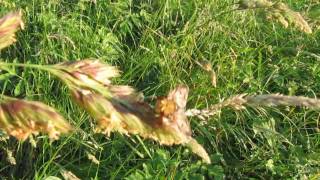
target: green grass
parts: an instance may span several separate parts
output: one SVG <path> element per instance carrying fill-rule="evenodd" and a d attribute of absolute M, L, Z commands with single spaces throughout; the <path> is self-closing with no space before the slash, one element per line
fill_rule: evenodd
<path fill-rule="evenodd" d="M 56 0 L 52 1 L 38 0 L 9 0 L 0 2 L 0 15 L 12 10 L 23 9 L 26 29 L 18 33 L 18 43 L 0 52 L 3 61 L 41 64 L 50 64 L 87 58 L 98 58 L 121 69 L 123 75 L 116 80 L 116 84 L 129 84 L 141 91 L 147 96 L 164 95 L 177 84 L 184 83 L 190 87 L 189 108 L 204 108 L 232 95 L 243 93 L 279 93 L 312 97 L 320 97 L 320 72 L 319 59 L 312 57 L 308 53 L 320 54 L 320 36 L 319 31 L 309 35 L 290 29 L 284 29 L 279 25 L 264 21 L 256 17 L 253 11 L 231 11 L 234 2 L 230 0 L 192 0 L 124 1 L 98 0 L 96 4 L 83 0 Z M 194 136 L 205 148 L 211 156 L 213 164 L 207 165 L 185 148 L 180 146 L 166 147 L 149 140 L 143 140 L 136 136 L 128 137 L 117 134 L 107 137 L 94 133 L 90 117 L 70 100 L 68 90 L 58 81 L 46 73 L 28 69 L 15 69 L 18 75 L 0 81 L 1 93 L 23 98 L 42 101 L 56 108 L 75 126 L 82 128 L 77 132 L 52 143 L 46 136 L 36 136 L 36 148 L 28 142 L 18 142 L 13 138 L 0 142 L 0 177 L 19 179 L 43 179 L 49 176 L 61 177 L 61 170 L 70 171 L 83 179 L 118 179 L 127 177 L 129 179 L 201 179 L 205 178 L 252 179 L 316 179 L 320 177 L 320 139 L 319 112 L 300 108 L 287 108 L 247 109 L 238 113 L 228 108 L 204 123 L 196 118 L 190 118 Z M 209 76 L 194 62 L 203 60 L 209 60 L 217 74 L 218 83 L 216 89 L 211 85 Z M 285 0 L 294 10 L 304 11 L 310 3 L 306 0 L 297 1 Z M 17 163 L 12 166 L 6 159 L 6 150 L 12 151 Z M 87 153 L 91 153 L 101 162 L 98 166 L 87 158 Z M 290 50 L 300 47 L 304 53 L 295 53 Z"/>

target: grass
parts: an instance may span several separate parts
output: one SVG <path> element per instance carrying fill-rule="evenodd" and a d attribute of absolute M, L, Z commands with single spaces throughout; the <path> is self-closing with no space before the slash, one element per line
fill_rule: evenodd
<path fill-rule="evenodd" d="M 164 95 L 177 84 L 184 83 L 190 87 L 189 108 L 204 108 L 232 95 L 244 93 L 252 94 L 273 93 L 319 97 L 320 89 L 320 72 L 319 59 L 309 54 L 320 54 L 319 30 L 309 35 L 290 29 L 284 29 L 280 25 L 260 20 L 253 11 L 229 11 L 234 8 L 232 0 L 220 1 L 195 0 L 185 1 L 174 0 L 144 1 L 99 1 L 95 4 L 84 0 L 72 1 L 56 0 L 52 1 L 36 0 L 28 1 L 18 0 L 0 1 L 0 13 L 4 14 L 10 10 L 23 9 L 26 29 L 18 33 L 18 43 L 0 52 L 2 60 L 39 64 L 49 64 L 93 57 L 119 67 L 123 75 L 116 80 L 116 84 L 129 84 L 141 91 L 147 96 Z M 16 76 L 0 80 L 2 93 L 32 100 L 40 100 L 56 108 L 74 125 L 81 128 L 77 133 L 52 142 L 45 136 L 35 137 L 36 147 L 28 142 L 18 142 L 14 139 L 0 142 L 1 152 L 0 175 L 9 179 L 43 179 L 53 176 L 61 177 L 61 170 L 70 171 L 82 179 L 202 179 L 207 178 L 226 179 L 316 179 L 320 177 L 320 139 L 319 112 L 300 108 L 283 108 L 249 109 L 237 112 L 228 108 L 204 122 L 196 118 L 191 119 L 194 136 L 205 148 L 211 156 L 212 164 L 207 166 L 185 148 L 179 146 L 169 147 L 161 146 L 152 141 L 141 139 L 137 136 L 127 137 L 115 133 L 108 138 L 102 135 L 94 134 L 92 124 L 88 115 L 71 102 L 67 89 L 58 81 L 46 73 L 33 70 L 16 69 Z M 195 62 L 205 60 L 212 62 L 218 80 L 217 87 L 213 87 L 207 74 Z M 285 0 L 291 7 L 299 12 L 305 10 L 310 4 L 308 0 L 294 1 Z M 9 164 L 6 151 L 12 151 L 16 161 L 16 165 Z M 94 155 L 99 161 L 98 165 L 88 159 L 88 153 Z M 301 53 L 296 53 L 299 48 Z"/>

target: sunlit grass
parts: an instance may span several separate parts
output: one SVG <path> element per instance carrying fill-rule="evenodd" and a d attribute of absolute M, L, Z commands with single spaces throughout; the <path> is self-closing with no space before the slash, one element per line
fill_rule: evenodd
<path fill-rule="evenodd" d="M 0 5 L 1 14 L 22 8 L 26 24 L 25 30 L 18 33 L 18 42 L 0 53 L 3 59 L 39 64 L 49 64 L 93 57 L 119 67 L 123 75 L 116 80 L 117 84 L 129 84 L 144 92 L 148 97 L 164 95 L 179 83 L 186 83 L 190 89 L 188 108 L 205 108 L 209 105 L 236 94 L 246 93 L 250 94 L 275 93 L 313 97 L 320 97 L 320 75 L 319 59 L 316 55 L 320 55 L 319 31 L 307 35 L 294 29 L 285 29 L 276 23 L 271 23 L 257 17 L 254 11 L 229 11 L 235 8 L 232 1 L 134 1 L 130 3 L 123 1 L 99 1 L 95 4 L 88 1 L 46 1 L 40 0 L 26 1 L 10 0 Z M 114 179 L 128 177 L 132 179 L 143 178 L 160 179 L 164 177 L 175 178 L 227 177 L 232 178 L 290 178 L 319 177 L 320 152 L 319 113 L 301 108 L 271 108 L 254 110 L 250 109 L 236 113 L 231 109 L 226 109 L 204 122 L 196 118 L 191 119 L 195 137 L 211 154 L 212 165 L 202 164 L 201 160 L 182 147 L 164 147 L 148 140 L 114 134 L 109 138 L 94 133 L 89 116 L 75 105 L 69 98 L 68 90 L 53 77 L 41 71 L 17 69 L 18 75 L 6 80 L 0 79 L 1 92 L 28 99 L 43 101 L 47 104 L 52 105 L 68 119 L 72 119 L 80 132 L 62 138 L 58 141 L 51 143 L 47 137 L 36 137 L 36 148 L 27 142 L 18 143 L 13 139 L 1 142 L 1 151 L 0 174 L 7 177 L 42 179 L 49 176 L 61 176 L 61 170 L 69 171 L 84 179 Z M 217 76 L 217 87 L 212 86 L 210 76 L 198 65 L 196 61 L 210 61 Z M 295 11 L 304 11 L 311 2 L 306 1 L 287 1 Z M 6 150 L 12 151 L 17 165 L 11 165 L 7 160 Z M 88 159 L 88 153 L 94 155 L 99 162 L 99 166 Z"/>

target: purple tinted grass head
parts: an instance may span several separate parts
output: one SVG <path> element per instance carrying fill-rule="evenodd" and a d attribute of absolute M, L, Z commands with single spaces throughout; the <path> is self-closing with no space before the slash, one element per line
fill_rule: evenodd
<path fill-rule="evenodd" d="M 189 146 L 196 153 L 209 163 L 210 159 L 201 145 L 197 144 L 191 135 L 192 133 L 190 125 L 185 112 L 185 108 L 189 91 L 187 86 L 181 85 L 169 92 L 168 96 L 159 99 L 155 108 L 145 102 L 142 94 L 137 92 L 129 86 L 113 85 L 111 82 L 111 78 L 119 76 L 119 72 L 116 68 L 95 60 L 86 60 L 64 63 L 53 66 L 56 72 L 54 73 L 69 87 L 72 96 L 75 102 L 84 109 L 94 118 L 96 125 L 96 132 L 109 135 L 113 132 L 118 132 L 126 135 L 135 134 L 148 139 L 152 139 L 164 145 L 172 145 L 177 144 Z M 200 152 L 203 154 L 198 154 Z"/>
<path fill-rule="evenodd" d="M 17 12 L 13 12 L 8 14 L 0 19 L 0 50 L 10 45 L 16 41 L 15 34 L 15 32 L 19 30 L 20 27 L 22 29 L 24 26 L 22 19 L 22 12 L 20 11 Z"/>
<path fill-rule="evenodd" d="M 13 99 L 4 102 L 0 104 L 0 129 L 4 130 L 8 134 L 13 136 L 20 140 L 24 140 L 28 138 L 32 134 L 36 135 L 41 132 L 42 133 L 47 133 L 51 139 L 57 139 L 61 134 L 70 132 L 72 129 L 71 125 L 58 113 L 52 108 L 42 103 L 33 101 L 27 101 L 23 100 Z"/>
<path fill-rule="evenodd" d="M 137 93 L 130 88 L 126 87 L 123 87 L 118 90 L 113 90 L 110 88 L 113 98 L 107 98 L 100 94 L 86 91 L 73 91 L 72 95 L 76 103 L 83 108 L 95 119 L 97 132 L 109 135 L 113 132 L 118 132 L 126 135 L 135 134 L 148 139 L 152 139 L 160 143 L 160 144 L 169 145 L 179 144 L 188 146 L 194 152 L 204 159 L 206 163 L 210 163 L 210 159 L 203 147 L 192 138 L 192 133 L 190 125 L 185 114 L 186 101 L 188 94 L 188 88 L 182 85 L 169 92 L 168 96 L 159 99 L 155 108 L 144 102 L 141 98 L 137 98 Z"/>
<path fill-rule="evenodd" d="M 105 64 L 98 60 L 94 59 L 86 59 L 84 60 L 62 63 L 55 66 L 55 67 L 68 73 L 80 81 L 89 85 L 91 85 L 89 84 L 95 85 L 97 82 L 102 84 L 103 85 L 107 86 L 111 84 L 110 78 L 119 76 L 120 71 L 119 73 L 118 69 L 112 66 Z"/>

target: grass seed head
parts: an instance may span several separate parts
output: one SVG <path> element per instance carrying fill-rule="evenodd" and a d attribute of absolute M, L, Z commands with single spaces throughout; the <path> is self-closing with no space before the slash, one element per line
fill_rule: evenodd
<path fill-rule="evenodd" d="M 278 2 L 280 3 L 275 3 L 270 10 L 271 16 L 271 20 L 273 19 L 281 24 L 286 28 L 291 24 L 298 29 L 303 32 L 310 34 L 312 33 L 312 30 L 308 23 L 302 16 L 299 12 L 296 12 L 290 9 L 286 4 L 282 3 Z"/>
<path fill-rule="evenodd" d="M 299 12 L 296 12 L 289 8 L 289 6 L 281 2 L 278 2 L 274 3 L 270 1 L 266 0 L 241 0 L 238 2 L 239 8 L 240 9 L 261 9 L 264 13 L 266 15 L 266 19 L 270 21 L 275 21 L 287 28 L 291 25 L 303 32 L 310 34 L 312 33 L 312 30 L 308 23 Z"/>
<path fill-rule="evenodd" d="M 181 132 L 176 130 L 180 129 L 176 125 L 174 118 L 178 118 L 177 115 L 170 114 L 170 116 L 166 116 L 162 114 L 158 114 L 147 104 L 143 102 L 124 99 L 118 99 L 116 98 L 108 99 L 99 94 L 94 93 L 88 94 L 84 94 L 81 92 L 75 92 L 73 93 L 77 103 L 82 107 L 96 120 L 97 124 L 97 131 L 108 135 L 112 132 L 119 132 L 125 134 L 137 134 L 143 136 L 141 137 L 150 138 L 156 140 L 163 144 L 180 144 L 185 141 L 178 137 L 182 136 Z"/>
<path fill-rule="evenodd" d="M 22 20 L 22 13 L 23 12 L 20 11 L 16 12 L 10 13 L 0 19 L 0 50 L 12 44 L 16 41 L 15 34 L 16 30 L 17 32 L 19 28 L 23 28 L 24 26 Z"/>
<path fill-rule="evenodd" d="M 248 104 L 252 106 L 296 106 L 305 107 L 313 109 L 320 109 L 320 100 L 305 97 L 297 96 L 287 96 L 279 94 L 267 94 L 269 95 L 264 95 L 248 96 L 245 98 Z"/>
<path fill-rule="evenodd" d="M 111 84 L 110 78 L 117 76 L 119 72 L 114 68 L 96 61 L 84 60 L 76 62 L 59 64 L 55 66 L 56 70 L 61 71 L 63 75 L 57 74 L 61 79 L 68 83 L 70 87 L 77 87 L 71 88 L 72 96 L 76 103 L 86 110 L 96 121 L 97 125 L 96 131 L 108 135 L 112 132 L 119 132 L 126 135 L 135 134 L 157 141 L 161 144 L 171 145 L 176 144 L 187 144 L 192 139 L 191 134 L 191 129 L 185 113 L 185 109 L 189 90 L 187 86 L 181 85 L 170 91 L 168 95 L 162 99 L 158 100 L 157 104 L 155 109 L 143 101 L 143 96 L 132 88 L 128 86 L 115 86 Z M 96 86 L 100 86 L 96 92 Z"/>
<path fill-rule="evenodd" d="M 41 132 L 48 134 L 51 139 L 58 139 L 59 135 L 63 133 L 68 133 L 72 129 L 65 119 L 52 108 L 46 105 L 39 102 L 21 100 L 15 99 L 17 100 L 9 100 L 5 102 L 0 105 L 0 128 L 4 130 L 8 134 L 13 136 L 20 140 L 24 140 L 28 138 L 32 134 L 37 134 Z"/>
<path fill-rule="evenodd" d="M 67 180 L 81 180 L 81 179 L 77 177 L 74 173 L 70 171 L 63 170 L 60 172 L 64 179 Z"/>
<path fill-rule="evenodd" d="M 97 126 L 96 131 L 108 135 L 112 132 L 117 132 L 128 135 L 132 134 L 136 134 L 148 139 L 152 139 L 162 144 L 169 145 L 178 144 L 187 145 L 192 139 L 191 135 L 192 133 L 185 111 L 188 94 L 188 87 L 181 85 L 169 92 L 168 96 L 158 99 L 157 105 L 154 109 L 149 105 L 141 100 L 141 98 L 136 98 L 137 94 L 132 88 L 124 86 L 117 86 L 121 89 L 116 90 L 109 86 L 111 89 L 112 94 L 112 98 L 107 98 L 100 94 L 83 91 L 75 91 L 72 93 L 76 103 L 82 107 L 96 120 Z M 195 148 L 191 148 L 196 154 L 204 151 L 199 151 L 199 147 Z M 202 155 L 199 157 L 206 157 Z"/>
<path fill-rule="evenodd" d="M 58 65 L 57 66 L 65 71 L 69 73 L 75 78 L 76 78 L 84 83 L 90 84 L 94 81 L 98 82 L 104 85 L 110 85 L 111 83 L 110 78 L 119 76 L 119 72 L 117 68 L 108 65 L 100 62 L 99 60 L 98 60 L 87 59 L 83 60 L 72 62 L 63 63 Z"/>
<path fill-rule="evenodd" d="M 197 63 L 203 70 L 207 72 L 210 77 L 211 81 L 211 84 L 215 87 L 217 87 L 217 79 L 216 72 L 213 70 L 211 62 L 210 62 L 206 60 L 201 60 L 203 61 L 196 61 L 196 65 Z"/>
<path fill-rule="evenodd" d="M 237 3 L 239 8 L 240 9 L 247 9 L 262 8 L 266 8 L 271 6 L 274 4 L 270 1 L 264 0 L 241 0 Z"/>

